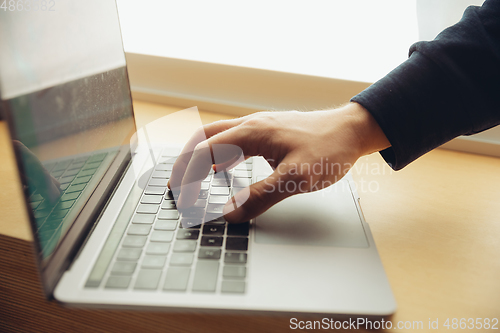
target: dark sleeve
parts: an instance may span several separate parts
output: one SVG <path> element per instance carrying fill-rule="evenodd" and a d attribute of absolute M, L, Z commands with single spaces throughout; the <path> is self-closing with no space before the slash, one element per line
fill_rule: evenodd
<path fill-rule="evenodd" d="M 351 99 L 365 107 L 373 116 L 393 146 L 381 152 L 385 160 L 397 171 L 427 152 L 460 135 L 476 133 L 500 124 L 500 0 L 487 0 L 482 7 L 468 7 L 460 22 L 440 33 L 435 40 L 428 42 L 419 42 L 411 46 L 409 59 L 373 85 Z"/>

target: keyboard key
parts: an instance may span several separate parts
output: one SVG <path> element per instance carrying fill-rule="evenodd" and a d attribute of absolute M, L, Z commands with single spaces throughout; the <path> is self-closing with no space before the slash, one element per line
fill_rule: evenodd
<path fill-rule="evenodd" d="M 77 169 L 69 169 L 65 171 L 63 175 L 64 177 L 71 176 L 76 176 L 77 173 L 78 175 L 79 170 Z"/>
<path fill-rule="evenodd" d="M 209 204 L 220 204 L 224 205 L 229 199 L 229 197 L 228 196 L 216 195 L 212 195 L 211 197 L 210 195 L 209 201 L 208 199 Z M 227 188 L 228 190 L 229 192 L 229 188 Z"/>
<path fill-rule="evenodd" d="M 148 185 L 151 186 L 158 186 L 163 187 L 167 186 L 168 181 L 167 179 L 153 178 L 149 181 Z"/>
<path fill-rule="evenodd" d="M 235 170 L 234 175 L 235 178 L 251 178 L 251 172 L 243 170 Z"/>
<path fill-rule="evenodd" d="M 163 198 L 161 195 L 144 195 L 141 199 L 141 203 L 146 204 L 160 204 Z"/>
<path fill-rule="evenodd" d="M 131 277 L 127 276 L 110 276 L 107 281 L 105 287 L 105 288 L 110 289 L 124 289 L 128 288 L 129 285 L 131 280 Z"/>
<path fill-rule="evenodd" d="M 84 176 L 82 177 L 77 177 L 73 182 L 74 185 L 79 184 L 88 183 L 90 181 L 91 177 L 92 176 Z"/>
<path fill-rule="evenodd" d="M 179 229 L 177 233 L 177 239 L 198 239 L 200 231 L 199 230 L 183 229 Z"/>
<path fill-rule="evenodd" d="M 203 228 L 203 234 L 205 235 L 220 236 L 224 235 L 225 225 L 204 225 Z"/>
<path fill-rule="evenodd" d="M 43 199 L 43 198 L 40 194 L 36 193 L 38 194 L 32 194 L 30 198 L 29 199 L 30 202 L 42 201 Z"/>
<path fill-rule="evenodd" d="M 163 164 L 158 164 L 155 169 L 155 170 L 160 171 L 172 171 L 173 167 L 173 164 L 161 163 Z"/>
<path fill-rule="evenodd" d="M 51 170 L 56 164 L 55 162 L 51 162 L 49 163 L 43 162 L 42 164 L 44 168 L 48 171 L 52 171 Z"/>
<path fill-rule="evenodd" d="M 164 266 L 166 261 L 166 257 L 162 256 L 154 255 L 148 255 L 144 257 L 144 258 L 141 266 L 145 268 L 153 268 L 162 269 Z"/>
<path fill-rule="evenodd" d="M 214 178 L 211 183 L 212 187 L 230 187 L 231 182 L 230 180 Z"/>
<path fill-rule="evenodd" d="M 235 171 L 240 170 L 242 170 L 247 171 L 252 170 L 252 166 L 253 165 L 249 164 L 243 162 L 239 164 L 235 167 Z"/>
<path fill-rule="evenodd" d="M 210 189 L 210 194 L 213 195 L 222 195 L 229 196 L 230 189 L 227 187 L 212 187 L 211 191 Z"/>
<path fill-rule="evenodd" d="M 146 249 L 146 254 L 157 255 L 166 255 L 168 252 L 170 248 L 170 244 L 168 243 L 155 243 L 151 242 L 153 243 L 149 243 Z"/>
<path fill-rule="evenodd" d="M 78 170 L 82 168 L 85 163 L 85 161 L 80 161 L 82 162 L 73 162 L 68 168 L 68 170 Z"/>
<path fill-rule="evenodd" d="M 245 282 L 243 281 L 223 281 L 222 284 L 221 288 L 221 292 L 226 293 L 244 293 L 245 291 Z"/>
<path fill-rule="evenodd" d="M 212 260 L 198 260 L 196 266 L 192 290 L 194 291 L 215 292 L 217 282 L 217 278 L 219 266 L 219 262 Z"/>
<path fill-rule="evenodd" d="M 74 163 L 86 162 L 90 156 L 81 156 L 83 157 L 79 157 L 74 160 Z"/>
<path fill-rule="evenodd" d="M 207 199 L 208 197 L 208 190 L 201 190 L 198 196 L 198 199 Z"/>
<path fill-rule="evenodd" d="M 151 226 L 146 224 L 132 224 L 129 228 L 127 234 L 130 235 L 138 235 L 147 236 L 149 233 L 151 229 Z"/>
<path fill-rule="evenodd" d="M 176 208 L 175 200 L 164 200 L 161 206 L 162 209 L 169 210 L 175 210 Z"/>
<path fill-rule="evenodd" d="M 239 187 L 243 188 L 247 187 L 251 185 L 251 179 L 249 178 L 235 178 L 233 181 L 233 187 Z"/>
<path fill-rule="evenodd" d="M 245 266 L 235 265 L 226 265 L 223 269 L 223 276 L 224 278 L 235 279 L 244 279 L 246 276 L 246 268 Z"/>
<path fill-rule="evenodd" d="M 141 255 L 142 249 L 128 248 L 122 248 L 118 253 L 117 258 L 118 260 L 131 261 L 137 261 Z"/>
<path fill-rule="evenodd" d="M 134 289 L 139 289 L 152 290 L 157 289 L 158 285 L 161 275 L 162 270 L 148 269 L 141 269 L 137 277 L 135 284 Z"/>
<path fill-rule="evenodd" d="M 79 174 L 80 177 L 85 176 L 90 176 L 92 175 L 96 172 L 97 168 L 93 168 L 89 169 L 86 169 L 82 170 Z"/>
<path fill-rule="evenodd" d="M 238 187 L 233 187 L 232 192 L 232 196 L 234 196 L 238 193 L 243 190 L 249 191 L 249 189 L 248 188 Z M 241 177 L 240 179 L 242 179 Z"/>
<path fill-rule="evenodd" d="M 162 157 L 160 158 L 158 163 L 161 164 L 174 164 L 177 158 L 175 157 Z"/>
<path fill-rule="evenodd" d="M 107 154 L 108 153 L 98 153 L 100 154 L 96 154 L 90 157 L 88 161 L 89 163 L 94 162 L 100 161 L 104 160 L 104 159 Z"/>
<path fill-rule="evenodd" d="M 41 243 L 44 244 L 48 243 L 53 236 L 54 236 L 55 230 L 56 229 L 49 230 L 45 230 L 44 226 L 43 228 L 38 231 L 38 238 L 39 238 Z"/>
<path fill-rule="evenodd" d="M 67 209 L 71 208 L 74 203 L 77 200 L 71 200 L 67 201 L 61 202 L 54 208 L 57 209 Z"/>
<path fill-rule="evenodd" d="M 39 231 L 47 231 L 51 230 L 54 231 L 59 228 L 63 220 L 61 219 L 55 219 L 51 217 L 46 220 Z"/>
<path fill-rule="evenodd" d="M 61 184 L 59 187 L 61 191 L 65 192 L 66 190 L 71 184 L 67 183 L 65 184 Z"/>
<path fill-rule="evenodd" d="M 67 193 L 61 196 L 60 201 L 64 201 L 73 200 L 77 199 L 80 194 L 80 192 L 74 192 L 72 193 Z"/>
<path fill-rule="evenodd" d="M 54 210 L 50 215 L 49 219 L 61 219 L 65 217 L 69 211 L 69 209 L 65 209 L 61 210 Z"/>
<path fill-rule="evenodd" d="M 49 214 L 51 209 L 52 208 L 48 201 L 46 200 L 43 201 L 38 201 L 37 207 L 37 211 L 46 211 L 47 214 L 45 216 Z"/>
<path fill-rule="evenodd" d="M 158 170 L 153 172 L 152 177 L 153 178 L 167 179 L 170 178 L 171 174 L 171 171 L 168 171 Z"/>
<path fill-rule="evenodd" d="M 205 213 L 205 212 L 204 208 L 191 207 L 191 208 L 184 209 L 182 210 L 182 214 L 183 218 L 190 218 L 197 219 L 201 219 L 204 217 Z"/>
<path fill-rule="evenodd" d="M 218 247 L 222 246 L 223 241 L 223 237 L 213 236 L 203 236 L 201 240 L 201 246 L 214 246 Z"/>
<path fill-rule="evenodd" d="M 228 224 L 227 231 L 227 235 L 230 236 L 247 236 L 249 235 L 249 231 L 250 223 L 248 222 L 243 222 L 245 223 L 237 224 Z"/>
<path fill-rule="evenodd" d="M 203 182 L 205 181 L 201 182 L 201 185 L 200 190 L 208 190 L 210 186 L 210 183 L 208 182 Z"/>
<path fill-rule="evenodd" d="M 101 162 L 94 162 L 90 163 L 87 163 L 83 168 L 83 170 L 92 170 L 92 169 L 94 170 L 98 168 L 100 166 Z"/>
<path fill-rule="evenodd" d="M 174 245 L 173 251 L 176 252 L 194 252 L 197 244 L 197 242 L 192 240 L 179 240 L 175 242 Z"/>
<path fill-rule="evenodd" d="M 58 162 L 52 170 L 53 172 L 55 171 L 59 171 L 64 170 L 71 164 L 72 160 L 66 160 L 68 161 L 64 161 Z"/>
<path fill-rule="evenodd" d="M 230 252 L 226 252 L 225 255 L 224 262 L 226 263 L 243 264 L 247 262 L 247 255 L 246 253 Z"/>
<path fill-rule="evenodd" d="M 183 266 L 191 266 L 193 262 L 194 256 L 193 254 L 189 253 L 173 253 L 170 260 L 170 265 Z"/>
<path fill-rule="evenodd" d="M 187 267 L 178 267 L 174 266 L 168 268 L 165 281 L 164 287 L 163 289 L 167 291 L 186 291 L 188 283 L 191 270 L 191 268 Z"/>
<path fill-rule="evenodd" d="M 160 231 L 156 230 L 152 232 L 151 238 L 151 242 L 171 242 L 173 238 L 174 234 L 174 232 L 172 231 Z"/>
<path fill-rule="evenodd" d="M 158 187 L 148 186 L 147 188 L 146 186 L 145 194 L 158 195 L 164 195 L 166 190 L 166 187 Z"/>
<path fill-rule="evenodd" d="M 172 231 L 176 229 L 177 227 L 177 223 L 179 223 L 175 220 L 159 220 L 155 223 L 154 228 L 156 230 L 165 230 Z"/>
<path fill-rule="evenodd" d="M 137 265 L 135 262 L 115 262 L 111 271 L 111 274 L 118 275 L 132 275 Z"/>
<path fill-rule="evenodd" d="M 223 204 L 208 204 L 206 211 L 209 214 L 219 214 L 219 216 L 223 214 L 223 208 L 225 203 Z"/>
<path fill-rule="evenodd" d="M 65 192 L 66 193 L 78 192 L 82 191 L 85 187 L 86 185 L 85 183 L 83 184 L 73 185 L 69 186 Z"/>
<path fill-rule="evenodd" d="M 123 243 L 123 247 L 129 247 L 142 248 L 145 244 L 147 240 L 147 237 L 145 236 L 132 236 L 130 235 L 125 237 Z"/>
<path fill-rule="evenodd" d="M 205 208 L 207 204 L 207 200 L 205 199 L 198 199 L 193 205 L 193 207 L 198 208 Z"/>
<path fill-rule="evenodd" d="M 38 202 L 30 202 L 30 204 L 32 208 L 32 210 L 34 210 L 40 205 L 41 201 L 36 201 Z"/>
<path fill-rule="evenodd" d="M 46 210 L 50 211 L 52 207 L 52 205 L 48 202 L 50 201 L 45 200 L 38 206 L 38 210 Z"/>
<path fill-rule="evenodd" d="M 237 250 L 246 251 L 248 248 L 248 238 L 240 237 L 227 237 L 226 242 L 226 250 Z"/>
<path fill-rule="evenodd" d="M 158 219 L 175 220 L 177 220 L 179 217 L 179 212 L 176 210 L 161 210 L 158 215 Z"/>
<path fill-rule="evenodd" d="M 137 213 L 148 214 L 155 214 L 158 212 L 159 206 L 160 205 L 146 204 L 139 204 L 138 208 L 137 209 Z"/>
<path fill-rule="evenodd" d="M 132 223 L 151 224 L 153 223 L 155 219 L 155 215 L 149 214 L 135 214 L 133 218 L 132 219 Z"/>
<path fill-rule="evenodd" d="M 198 258 L 201 259 L 220 259 L 221 255 L 221 250 L 219 249 L 215 249 L 208 247 L 201 247 L 198 253 Z"/>
<path fill-rule="evenodd" d="M 206 214 L 205 219 L 205 221 L 208 221 L 204 224 L 209 225 L 216 225 L 225 224 L 226 222 L 223 216 L 220 215 L 222 214 Z"/>
<path fill-rule="evenodd" d="M 51 212 L 48 210 L 39 210 L 34 212 L 34 217 L 37 219 L 41 219 L 46 217 Z"/>
<path fill-rule="evenodd" d="M 232 175 L 232 171 L 230 170 L 231 171 L 221 172 L 217 172 L 213 174 L 213 178 L 216 179 L 231 179 Z"/>
<path fill-rule="evenodd" d="M 199 229 L 201 224 L 203 223 L 203 219 L 198 219 L 182 218 L 181 221 L 181 228 L 186 228 L 184 229 L 190 228 L 195 229 Z"/>
<path fill-rule="evenodd" d="M 64 170 L 59 170 L 61 171 L 53 171 L 50 173 L 53 177 L 57 179 L 58 178 L 64 173 Z"/>

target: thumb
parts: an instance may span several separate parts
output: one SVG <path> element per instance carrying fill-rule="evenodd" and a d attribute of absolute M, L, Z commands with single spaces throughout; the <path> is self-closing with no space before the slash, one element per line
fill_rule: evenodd
<path fill-rule="evenodd" d="M 231 223 L 240 223 L 245 222 L 263 213 L 277 203 L 296 193 L 287 191 L 284 185 L 291 181 L 295 181 L 292 176 L 288 173 L 279 172 L 277 167 L 274 172 L 268 177 L 240 191 L 229 200 L 224 207 L 223 212 L 226 220 Z"/>

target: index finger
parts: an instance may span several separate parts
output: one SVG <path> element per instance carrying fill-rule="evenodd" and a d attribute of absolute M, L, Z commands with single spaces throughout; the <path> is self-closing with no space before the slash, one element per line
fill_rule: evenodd
<path fill-rule="evenodd" d="M 202 182 L 208 174 L 212 165 L 217 165 L 219 174 L 227 179 L 219 179 L 220 186 L 230 186 L 229 181 L 225 175 L 224 171 L 219 168 L 222 165 L 232 166 L 245 160 L 245 156 L 258 154 L 258 148 L 248 140 L 248 132 L 236 126 L 219 133 L 200 143 L 195 147 L 194 152 L 182 171 L 184 172 L 180 186 L 175 187 L 173 182 L 171 188 L 179 191 L 178 203 L 179 208 L 184 209 L 194 204 L 198 197 Z M 184 159 L 182 162 L 186 163 Z"/>
<path fill-rule="evenodd" d="M 173 165 L 171 177 L 168 184 L 169 188 L 178 188 L 180 187 L 188 165 L 190 160 L 197 145 L 219 133 L 225 131 L 238 125 L 245 121 L 249 116 L 227 120 L 223 120 L 212 123 L 199 128 L 188 141 L 182 150 L 180 155 Z"/>

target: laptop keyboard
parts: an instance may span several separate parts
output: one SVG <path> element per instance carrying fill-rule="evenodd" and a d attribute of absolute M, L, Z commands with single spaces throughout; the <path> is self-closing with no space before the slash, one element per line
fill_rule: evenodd
<path fill-rule="evenodd" d="M 247 160 L 228 172 L 214 173 L 212 170 L 203 182 L 199 197 L 193 207 L 182 213 L 176 209 L 174 198 L 167 188 L 167 184 L 173 165 L 172 157 L 165 157 L 156 167 L 128 225 L 124 235 L 109 267 L 104 289 L 159 290 L 167 292 L 201 292 L 244 293 L 246 289 L 246 265 L 248 257 L 248 248 L 250 223 L 236 224 L 227 224 L 221 215 L 224 204 L 238 191 L 250 185 L 251 181 L 252 159 Z"/>
<path fill-rule="evenodd" d="M 57 203 L 51 204 L 43 198 L 41 194 L 35 191 L 29 198 L 33 211 L 37 227 L 37 233 L 42 249 L 44 255 L 49 255 L 57 244 L 62 233 L 62 222 L 73 206 L 105 158 L 108 153 L 100 153 L 71 159 L 66 159 L 62 161 L 44 164 L 44 167 L 60 184 L 61 193 Z"/>

